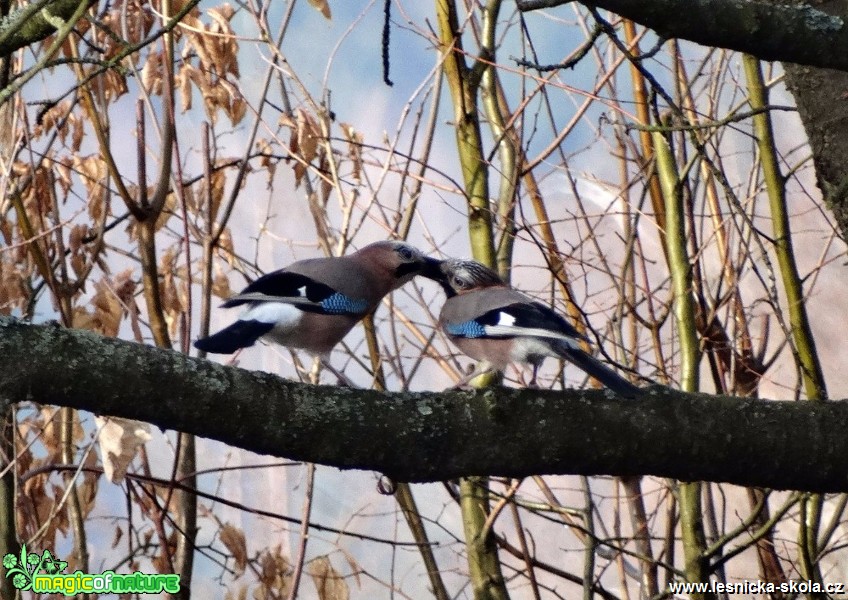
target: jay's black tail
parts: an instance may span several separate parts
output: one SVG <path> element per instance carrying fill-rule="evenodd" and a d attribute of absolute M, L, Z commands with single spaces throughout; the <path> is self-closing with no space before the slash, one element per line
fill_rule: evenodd
<path fill-rule="evenodd" d="M 558 353 L 566 360 L 572 363 L 587 374 L 596 379 L 605 387 L 611 390 L 621 397 L 635 398 L 644 391 L 621 376 L 613 370 L 583 351 L 568 347 L 563 344 L 557 347 Z"/>
<path fill-rule="evenodd" d="M 274 323 L 268 323 L 252 320 L 239 320 L 224 329 L 210 336 L 196 340 L 193 345 L 199 349 L 211 353 L 230 354 L 241 348 L 251 346 L 263 335 L 267 333 L 274 327 Z"/>

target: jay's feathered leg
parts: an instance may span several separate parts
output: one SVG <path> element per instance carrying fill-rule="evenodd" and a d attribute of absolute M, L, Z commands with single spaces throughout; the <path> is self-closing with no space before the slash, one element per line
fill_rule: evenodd
<path fill-rule="evenodd" d="M 540 369 L 543 360 L 535 360 L 531 362 L 532 368 L 532 374 L 530 382 L 528 384 L 528 388 L 538 388 L 537 378 L 539 367 Z"/>

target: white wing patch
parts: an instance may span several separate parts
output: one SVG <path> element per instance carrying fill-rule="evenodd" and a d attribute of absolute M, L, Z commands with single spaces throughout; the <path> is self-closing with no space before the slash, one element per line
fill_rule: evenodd
<path fill-rule="evenodd" d="M 298 295 L 302 297 L 306 297 L 307 292 L 306 291 L 307 288 L 306 285 L 303 286 L 297 289 Z"/>
<path fill-rule="evenodd" d="M 298 323 L 302 317 L 304 313 L 294 305 L 280 302 L 263 302 L 251 307 L 240 316 L 240 320 L 247 321 L 251 320 L 266 323 L 274 324 L 279 328 L 285 329 Z"/>
<path fill-rule="evenodd" d="M 494 336 L 523 336 L 528 337 L 559 340 L 564 342 L 570 347 L 574 349 L 580 349 L 579 341 L 573 337 L 554 331 L 545 329 L 509 326 L 500 324 L 503 319 L 499 319 L 499 325 L 484 326 L 484 330 L 487 335 Z"/>
<path fill-rule="evenodd" d="M 516 318 L 508 313 L 504 312 L 500 312 L 498 321 L 496 325 L 506 327 L 510 327 L 515 326 Z"/>

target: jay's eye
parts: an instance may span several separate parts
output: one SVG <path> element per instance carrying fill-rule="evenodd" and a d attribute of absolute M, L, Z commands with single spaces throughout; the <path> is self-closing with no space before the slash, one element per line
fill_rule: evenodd
<path fill-rule="evenodd" d="M 413 251 L 409 248 L 404 246 L 400 246 L 397 251 L 404 260 L 412 260 L 413 256 Z"/>
<path fill-rule="evenodd" d="M 460 277 L 456 275 L 453 279 L 453 284 L 455 288 L 460 289 L 467 287 L 467 285 L 465 281 Z"/>

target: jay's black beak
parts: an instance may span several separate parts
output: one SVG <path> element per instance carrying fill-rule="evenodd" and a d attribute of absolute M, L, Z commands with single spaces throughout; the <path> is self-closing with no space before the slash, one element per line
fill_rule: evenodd
<path fill-rule="evenodd" d="M 398 266 L 395 271 L 395 276 L 399 279 L 411 275 L 421 275 L 427 278 L 438 281 L 443 275 L 440 268 L 442 261 L 428 257 L 423 257 L 422 261 L 404 263 Z"/>
<path fill-rule="evenodd" d="M 421 266 L 418 274 L 424 277 L 442 283 L 446 277 L 441 267 L 444 261 L 429 257 L 425 257 L 423 265 Z"/>

